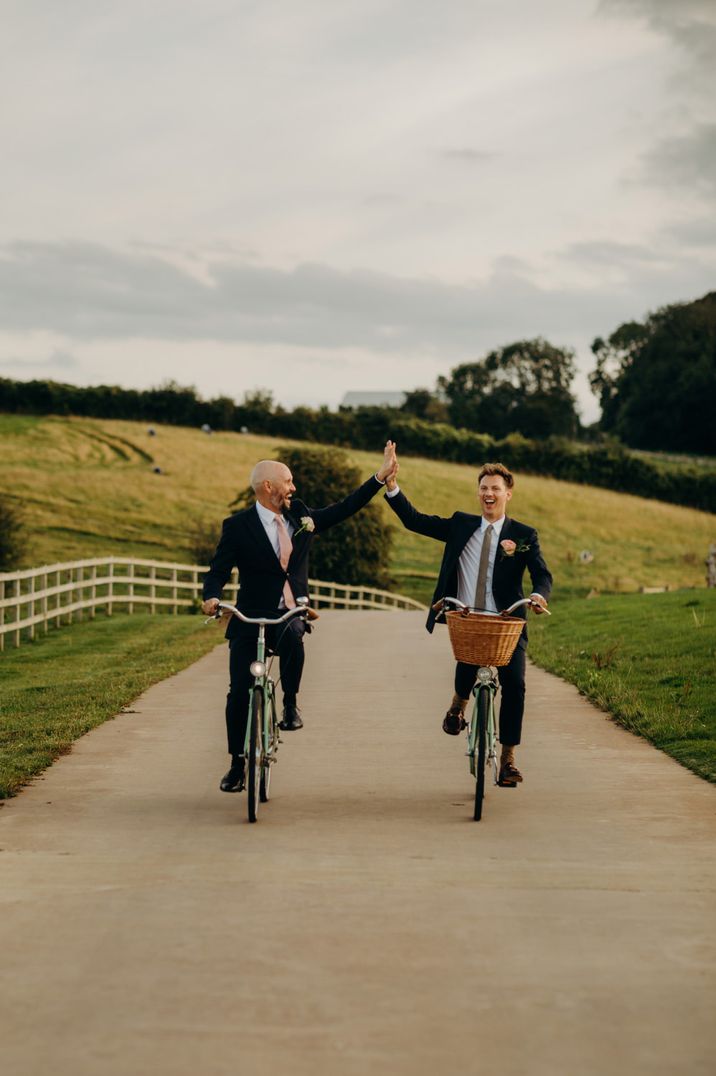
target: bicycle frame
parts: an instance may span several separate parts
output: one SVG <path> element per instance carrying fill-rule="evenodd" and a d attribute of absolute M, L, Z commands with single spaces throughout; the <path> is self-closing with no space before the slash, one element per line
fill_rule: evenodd
<path fill-rule="evenodd" d="M 269 666 L 266 660 L 266 624 L 260 624 L 257 645 L 257 653 L 253 664 L 263 666 L 263 671 L 254 676 L 254 683 L 249 689 L 249 713 L 251 713 L 254 692 L 259 691 L 263 694 L 264 699 L 262 736 L 264 756 L 269 764 L 275 762 L 277 742 L 273 740 L 270 716 L 274 708 L 275 692 L 275 684 L 270 674 Z M 244 747 L 244 755 L 248 760 L 250 735 L 250 721 L 247 725 Z"/>

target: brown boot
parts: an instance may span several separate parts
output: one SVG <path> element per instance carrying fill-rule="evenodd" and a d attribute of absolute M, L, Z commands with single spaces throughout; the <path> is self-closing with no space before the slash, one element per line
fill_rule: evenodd
<path fill-rule="evenodd" d="M 449 709 L 446 714 L 442 724 L 443 731 L 448 734 L 453 735 L 457 735 L 466 728 L 466 723 L 464 719 L 464 713 L 468 700 L 461 698 L 455 694 Z"/>
<path fill-rule="evenodd" d="M 523 781 L 522 775 L 515 765 L 514 760 L 514 746 L 503 744 L 501 753 L 500 770 L 497 784 L 501 787 L 516 787 L 517 784 Z"/>

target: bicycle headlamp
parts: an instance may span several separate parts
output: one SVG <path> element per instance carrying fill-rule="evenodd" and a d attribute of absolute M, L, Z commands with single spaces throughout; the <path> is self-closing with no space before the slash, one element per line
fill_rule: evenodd
<path fill-rule="evenodd" d="M 477 672 L 477 677 L 481 684 L 485 684 L 489 683 L 493 677 L 492 671 L 490 667 L 480 667 Z"/>
<path fill-rule="evenodd" d="M 251 663 L 250 668 L 250 672 L 252 676 L 257 677 L 261 677 L 265 675 L 266 671 L 266 663 L 256 660 Z"/>

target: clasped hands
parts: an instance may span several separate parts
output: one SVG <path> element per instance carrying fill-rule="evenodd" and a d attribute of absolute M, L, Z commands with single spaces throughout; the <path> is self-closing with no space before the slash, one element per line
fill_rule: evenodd
<path fill-rule="evenodd" d="M 385 446 L 383 464 L 379 471 L 376 472 L 376 477 L 380 482 L 384 482 L 389 490 L 395 487 L 396 483 L 396 478 L 399 468 L 396 453 L 396 443 L 388 439 Z"/>

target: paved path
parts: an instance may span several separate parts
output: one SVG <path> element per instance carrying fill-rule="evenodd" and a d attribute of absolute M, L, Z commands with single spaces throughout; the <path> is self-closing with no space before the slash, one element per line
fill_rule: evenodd
<path fill-rule="evenodd" d="M 255 827 L 245 823 L 245 798 L 217 792 L 224 766 L 221 708 L 227 680 L 223 647 L 141 697 L 134 710 L 88 735 L 41 779 L 0 810 L 0 1070 L 34 1076 L 234 1075 L 333 1076 L 452 1074 L 712 1074 L 716 1068 L 714 947 L 716 791 L 644 743 L 617 728 L 560 681 L 530 669 L 528 740 L 520 755 L 527 781 L 520 790 L 489 790 L 484 822 L 470 822 L 473 795 L 462 744 L 439 731 L 452 669 L 446 636 L 426 636 L 420 614 L 325 613 L 309 646 L 303 705 L 307 728 L 286 739 L 275 779 L 275 795 Z"/>

